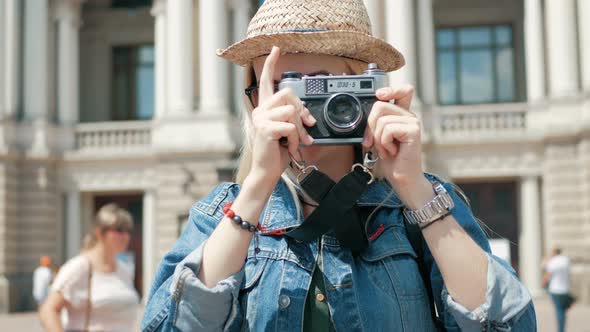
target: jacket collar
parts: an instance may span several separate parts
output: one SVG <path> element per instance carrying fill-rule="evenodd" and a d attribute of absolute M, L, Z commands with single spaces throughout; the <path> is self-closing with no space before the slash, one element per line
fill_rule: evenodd
<path fill-rule="evenodd" d="M 297 213 L 294 199 L 285 181 L 281 178 L 270 197 L 268 202 L 262 212 L 259 222 L 265 232 L 291 228 L 300 225 L 303 220 L 302 214 Z M 382 206 L 390 208 L 398 208 L 404 206 L 396 193 L 386 181 L 382 180 L 377 180 L 371 184 L 359 199 L 358 206 L 371 207 Z M 391 196 L 387 196 L 391 191 Z"/>

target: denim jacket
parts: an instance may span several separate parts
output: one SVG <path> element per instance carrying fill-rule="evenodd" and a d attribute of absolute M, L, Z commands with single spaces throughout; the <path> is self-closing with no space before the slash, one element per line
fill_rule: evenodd
<path fill-rule="evenodd" d="M 285 236 L 259 235 L 258 251 L 252 240 L 243 269 L 209 289 L 197 277 L 202 259 L 203 245 L 223 216 L 222 207 L 224 203 L 233 201 L 239 192 L 239 184 L 223 183 L 191 208 L 188 225 L 174 247 L 163 259 L 159 265 L 149 297 L 141 327 L 142 331 L 302 331 L 304 307 L 314 268 L 320 253 L 326 288 L 325 300 L 329 306 L 332 322 L 337 331 L 435 331 L 428 303 L 428 297 L 417 266 L 416 255 L 407 237 L 403 221 L 403 204 L 395 194 L 384 200 L 392 189 L 385 181 L 375 181 L 357 202 L 361 208 L 374 208 L 381 205 L 367 223 L 369 246 L 358 255 L 352 255 L 348 249 L 341 247 L 333 234 L 327 233 L 321 238 L 321 251 L 317 242 L 301 243 Z M 430 278 L 436 306 L 447 331 L 536 331 L 535 313 L 530 294 L 515 275 L 513 269 L 502 260 L 492 255 L 486 236 L 475 220 L 467 204 L 459 197 L 450 184 L 443 183 L 456 204 L 451 213 L 457 221 L 488 255 L 487 288 L 485 303 L 471 311 L 454 301 L 447 291 L 440 272 L 425 244 L 424 259 L 430 270 Z M 297 211 L 292 195 L 284 182 L 279 181 L 262 213 L 259 222 L 268 231 L 293 227 L 300 224 L 303 218 Z M 439 180 L 428 174 L 430 181 Z"/>

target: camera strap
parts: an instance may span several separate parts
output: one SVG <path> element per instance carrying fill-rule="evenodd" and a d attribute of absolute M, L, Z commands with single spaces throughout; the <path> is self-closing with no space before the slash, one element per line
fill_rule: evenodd
<path fill-rule="evenodd" d="M 301 241 L 309 242 L 318 238 L 330 231 L 334 231 L 336 237 L 342 246 L 350 249 L 354 252 L 359 252 L 367 246 L 368 242 L 365 229 L 366 218 L 363 218 L 360 210 L 356 202 L 374 180 L 371 170 L 376 160 L 370 159 L 370 153 L 366 153 L 364 162 L 353 165 L 351 171 L 337 183 L 332 180 L 315 166 L 306 166 L 293 160 L 294 164 L 300 169 L 298 180 L 303 191 L 315 201 L 319 203 L 315 210 L 297 227 L 288 231 L 285 235 Z"/>

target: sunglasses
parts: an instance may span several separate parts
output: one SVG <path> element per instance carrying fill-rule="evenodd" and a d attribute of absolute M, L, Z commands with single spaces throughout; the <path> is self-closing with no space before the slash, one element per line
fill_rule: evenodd
<path fill-rule="evenodd" d="M 127 228 L 129 227 L 121 226 L 114 226 L 116 227 L 111 227 L 106 230 L 109 231 L 113 231 L 119 233 L 131 233 L 131 229 Z"/>
<path fill-rule="evenodd" d="M 245 94 L 248 98 L 250 102 L 253 107 L 257 107 L 258 105 L 258 101 L 259 87 L 258 83 L 255 81 L 247 87 L 244 91 Z M 278 90 L 278 83 L 274 83 L 274 92 L 275 94 Z"/>

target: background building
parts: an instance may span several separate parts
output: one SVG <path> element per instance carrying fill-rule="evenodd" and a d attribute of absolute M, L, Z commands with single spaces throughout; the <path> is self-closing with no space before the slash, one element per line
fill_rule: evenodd
<path fill-rule="evenodd" d="M 242 100 L 242 71 L 217 58 L 214 51 L 242 37 L 259 1 L 233 0 L 0 0 L 0 312 L 17 311 L 31 308 L 31 275 L 40 255 L 48 254 L 61 263 L 78 252 L 83 234 L 87 231 L 94 212 L 105 202 L 115 201 L 132 211 L 136 224 L 130 252 L 136 267 L 136 288 L 146 294 L 158 260 L 170 249 L 184 226 L 190 206 L 220 181 L 230 179 L 240 144 L 238 113 Z M 424 121 L 425 158 L 428 169 L 460 184 L 471 198 L 474 210 L 492 231 L 489 237 L 508 239 L 497 241 L 534 295 L 540 295 L 541 258 L 553 245 L 560 245 L 573 260 L 574 288 L 584 302 L 590 299 L 590 0 L 365 0 L 373 23 L 374 34 L 392 43 L 406 55 L 407 66 L 391 75 L 391 83 L 408 82 L 418 87 L 414 109 Z"/>

